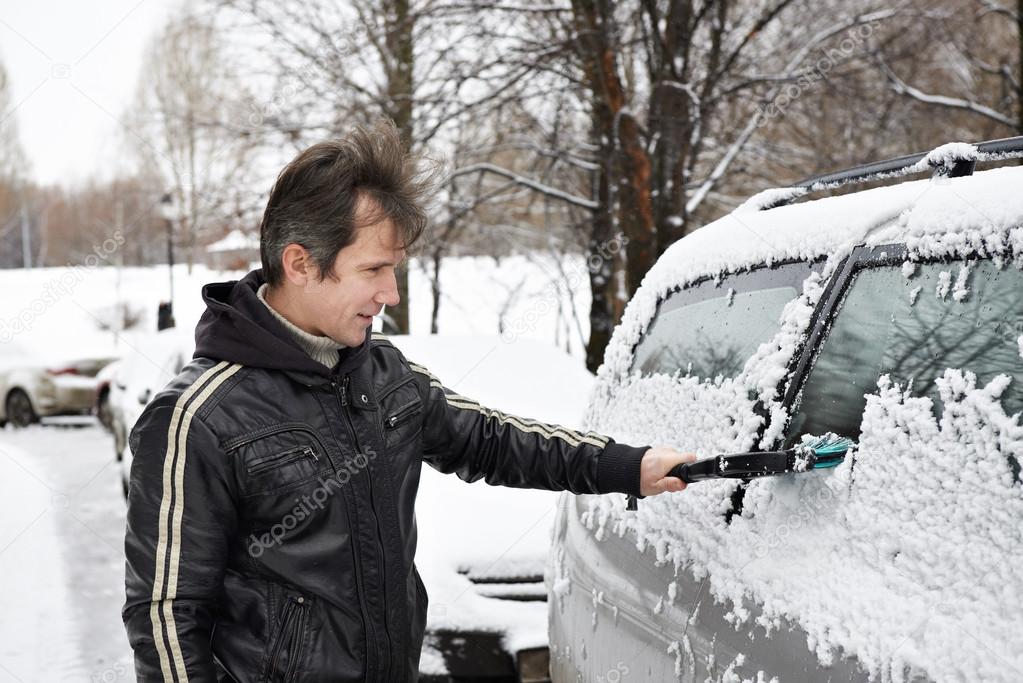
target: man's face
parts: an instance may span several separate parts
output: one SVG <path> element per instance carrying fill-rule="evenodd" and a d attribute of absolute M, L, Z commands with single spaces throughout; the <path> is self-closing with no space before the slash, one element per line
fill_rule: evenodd
<path fill-rule="evenodd" d="M 386 218 L 378 222 L 362 225 L 356 229 L 355 241 L 340 251 L 334 260 L 333 279 L 328 276 L 319 281 L 311 280 L 304 289 L 302 298 L 308 321 L 318 330 L 313 333 L 327 336 L 348 347 L 354 347 L 362 344 L 372 324 L 373 316 L 379 315 L 385 306 L 397 306 L 399 299 L 395 270 L 405 256 L 396 228 L 391 220 Z M 361 199 L 357 216 L 362 214 L 363 204 Z"/>

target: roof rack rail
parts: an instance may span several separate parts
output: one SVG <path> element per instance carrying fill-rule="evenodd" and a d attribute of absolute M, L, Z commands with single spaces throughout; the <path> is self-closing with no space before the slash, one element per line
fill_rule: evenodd
<path fill-rule="evenodd" d="M 929 171 L 935 176 L 958 177 L 972 175 L 977 161 L 995 161 L 1023 157 L 1023 136 L 1006 138 L 976 143 L 949 143 L 926 152 L 907 155 L 887 160 L 868 163 L 840 171 L 816 176 L 801 181 L 789 187 L 767 190 L 751 198 L 736 211 L 765 210 L 788 204 L 810 192 L 833 189 L 846 185 L 872 181 Z"/>

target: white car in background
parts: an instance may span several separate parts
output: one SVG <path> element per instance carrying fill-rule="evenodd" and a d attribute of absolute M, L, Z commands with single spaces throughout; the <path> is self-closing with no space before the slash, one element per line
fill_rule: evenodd
<path fill-rule="evenodd" d="M 177 327 L 150 334 L 141 334 L 123 337 L 127 350 L 122 359 L 115 363 L 109 380 L 108 406 L 110 421 L 110 430 L 114 437 L 115 458 L 118 462 L 123 494 L 127 492 L 132 456 L 128 443 L 128 437 L 144 408 L 155 395 L 178 374 L 184 365 L 191 359 L 194 347 L 193 331 Z"/>
<path fill-rule="evenodd" d="M 416 562 L 430 598 L 420 680 L 424 683 L 445 683 L 462 680 L 531 683 L 548 680 L 547 613 L 543 572 L 549 549 L 557 494 L 553 492 L 492 487 L 481 481 L 471 484 L 424 467 L 416 505 L 419 542 Z M 497 336 L 450 337 L 433 335 L 388 337 L 409 359 L 430 369 L 447 386 L 487 406 L 534 419 L 578 428 L 595 379 L 581 361 L 543 342 L 521 339 L 508 342 Z M 193 355 L 192 331 L 182 332 L 179 327 L 133 342 L 138 349 L 127 354 L 110 388 L 116 446 L 126 489 L 131 460 L 127 437 L 147 402 L 163 388 Z"/>
<path fill-rule="evenodd" d="M 114 359 L 109 356 L 54 357 L 37 354 L 13 341 L 0 346 L 0 426 L 9 423 L 16 427 L 24 427 L 39 421 L 42 417 L 89 414 L 94 406 L 98 384 L 97 373 Z"/>

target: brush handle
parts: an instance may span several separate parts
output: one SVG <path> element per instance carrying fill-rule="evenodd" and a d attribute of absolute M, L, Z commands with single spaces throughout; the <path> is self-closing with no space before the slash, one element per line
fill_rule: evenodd
<path fill-rule="evenodd" d="M 692 463 L 677 465 L 669 471 L 668 476 L 677 477 L 688 483 L 711 479 L 730 478 L 746 479 L 779 474 L 793 471 L 795 452 L 788 450 L 784 451 L 756 452 L 714 456 Z"/>

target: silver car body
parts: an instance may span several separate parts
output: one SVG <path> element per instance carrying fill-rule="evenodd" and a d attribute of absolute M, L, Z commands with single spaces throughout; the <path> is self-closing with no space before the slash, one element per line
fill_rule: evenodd
<path fill-rule="evenodd" d="M 89 357 L 65 359 L 40 358 L 25 350 L 20 350 L 12 346 L 5 349 L 5 355 L 0 361 L 0 422 L 8 421 L 7 404 L 12 392 L 24 392 L 28 397 L 36 417 L 90 413 L 95 403 L 99 381 L 96 376 L 103 367 L 111 362 L 111 357 Z"/>

